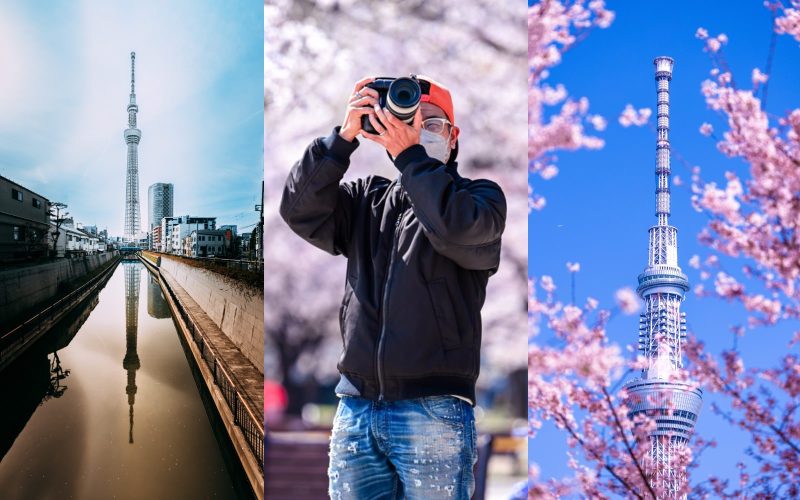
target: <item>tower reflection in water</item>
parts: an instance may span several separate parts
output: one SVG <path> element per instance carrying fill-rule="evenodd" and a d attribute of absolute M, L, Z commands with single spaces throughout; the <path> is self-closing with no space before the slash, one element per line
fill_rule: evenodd
<path fill-rule="evenodd" d="M 226 463 L 226 457 L 233 456 L 228 444 L 217 439 L 173 321 L 152 318 L 145 309 L 146 278 L 150 273 L 140 261 L 119 263 L 105 289 L 85 302 L 85 309 L 71 313 L 70 319 L 52 331 L 0 375 L 0 500 L 25 500 L 37 498 L 246 498 L 236 492 L 239 484 L 248 485 L 237 462 Z M 139 428 L 135 444 L 120 445 L 126 438 L 133 443 L 134 403 L 139 414 Z M 154 304 L 163 298 L 157 293 Z M 45 405 L 39 402 L 52 397 Z"/>
<path fill-rule="evenodd" d="M 172 318 L 171 312 L 164 296 L 157 277 L 150 273 L 147 273 L 147 311 L 149 316 L 156 319 Z"/>
<path fill-rule="evenodd" d="M 126 391 L 129 408 L 129 443 L 133 443 L 134 404 L 137 390 L 136 381 L 136 372 L 141 365 L 137 352 L 138 320 L 138 310 L 140 285 L 141 265 L 135 262 L 124 262 L 125 291 L 126 327 L 126 352 L 123 361 L 123 367 L 127 372 L 127 382 Z"/>

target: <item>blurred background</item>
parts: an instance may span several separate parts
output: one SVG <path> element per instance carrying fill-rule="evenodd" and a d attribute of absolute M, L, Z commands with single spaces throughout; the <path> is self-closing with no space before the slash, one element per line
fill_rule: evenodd
<path fill-rule="evenodd" d="M 476 414 L 482 447 L 481 460 L 488 498 L 508 498 L 515 485 L 527 477 L 526 423 L 527 411 L 527 97 L 527 6 L 513 1 L 387 1 L 277 0 L 265 5 L 264 115 L 265 173 L 265 399 L 267 426 L 266 473 L 267 492 L 297 486 L 298 470 L 316 464 L 316 473 L 303 469 L 303 488 L 313 489 L 317 480 L 326 485 L 327 441 L 337 401 L 333 389 L 338 379 L 336 364 L 342 348 L 338 317 L 344 286 L 346 260 L 317 250 L 290 231 L 277 213 L 280 196 L 288 172 L 313 138 L 328 135 L 341 121 L 355 82 L 365 76 L 403 76 L 412 73 L 430 76 L 449 87 L 453 96 L 456 125 L 460 127 L 459 170 L 465 177 L 490 179 L 502 186 L 508 201 L 508 217 L 499 272 L 491 278 L 483 312 L 483 342 Z M 381 147 L 363 139 L 344 181 L 375 174 L 394 179 L 396 170 Z"/>

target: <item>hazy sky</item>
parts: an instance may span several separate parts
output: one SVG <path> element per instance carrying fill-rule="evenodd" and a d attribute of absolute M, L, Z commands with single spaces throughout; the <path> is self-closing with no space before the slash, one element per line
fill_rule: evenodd
<path fill-rule="evenodd" d="M 123 132 L 127 125 L 131 51 L 136 51 L 136 83 L 139 127 L 142 131 L 139 166 L 141 219 L 143 229 L 147 222 L 147 187 L 154 182 L 175 183 L 174 213 L 217 217 L 218 224 L 238 224 L 241 232 L 250 230 L 258 218 L 253 205 L 260 203 L 263 157 L 263 3 L 251 1 L 220 5 L 209 1 L 180 1 L 165 3 L 144 0 L 137 2 L 56 2 L 29 4 L 20 1 L 0 6 L 0 173 L 52 200 L 65 202 L 76 221 L 105 228 L 113 235 L 122 235 L 126 162 Z"/>

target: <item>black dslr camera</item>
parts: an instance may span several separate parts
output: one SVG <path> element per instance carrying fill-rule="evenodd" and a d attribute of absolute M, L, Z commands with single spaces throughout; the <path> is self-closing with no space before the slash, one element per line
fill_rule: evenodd
<path fill-rule="evenodd" d="M 415 75 L 408 77 L 395 78 L 383 77 L 377 78 L 366 86 L 379 92 L 378 104 L 400 120 L 408 124 L 413 123 L 413 118 L 419 106 L 422 93 L 420 85 Z M 362 115 L 361 120 L 362 129 L 369 134 L 379 134 L 372 125 L 368 115 Z"/>

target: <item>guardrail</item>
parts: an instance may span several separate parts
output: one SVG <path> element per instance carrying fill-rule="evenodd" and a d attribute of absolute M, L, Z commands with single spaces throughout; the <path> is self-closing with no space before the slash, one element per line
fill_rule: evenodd
<path fill-rule="evenodd" d="M 40 324 L 44 322 L 58 319 L 86 298 L 115 268 L 120 259 L 116 256 L 107 267 L 89 281 L 66 295 L 41 311 L 7 332 L 0 335 L 0 367 L 4 364 L 8 355 L 7 347 L 12 344 L 20 342 L 24 343 L 28 340 L 28 336 L 36 333 Z"/>
<path fill-rule="evenodd" d="M 215 266 L 254 272 L 263 272 L 264 263 L 263 260 L 235 259 L 216 257 L 194 257 L 169 253 L 164 253 L 145 249 L 144 253 L 160 256 L 172 257 L 180 259 L 184 259 L 207 263 Z"/>
<path fill-rule="evenodd" d="M 231 259 L 212 257 L 188 257 L 197 260 L 207 262 L 218 265 L 218 266 L 249 271 L 258 272 L 263 271 L 264 262 L 262 261 L 242 259 Z"/>
<path fill-rule="evenodd" d="M 219 356 L 205 338 L 193 319 L 185 309 L 170 286 L 165 283 L 168 292 L 178 312 L 186 325 L 206 364 L 212 371 L 215 384 L 219 387 L 234 417 L 234 423 L 239 427 L 262 469 L 264 464 L 264 423 L 256 417 L 255 413 L 246 400 L 242 398 L 233 379 L 219 360 Z"/>

